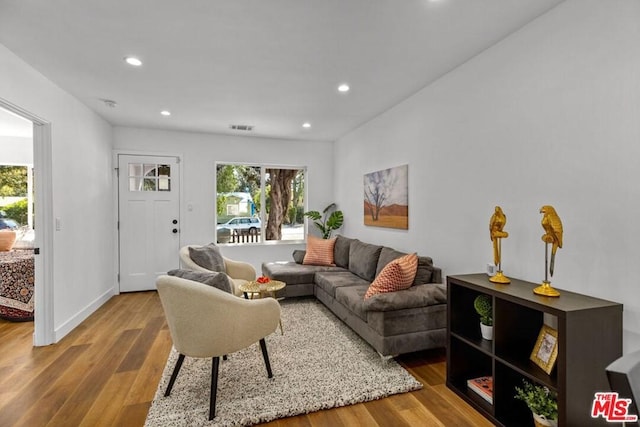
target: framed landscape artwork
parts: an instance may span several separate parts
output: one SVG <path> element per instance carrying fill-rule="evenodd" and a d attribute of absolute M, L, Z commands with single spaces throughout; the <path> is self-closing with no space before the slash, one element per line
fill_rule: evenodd
<path fill-rule="evenodd" d="M 373 226 L 403 229 L 408 229 L 408 165 L 404 165 L 369 173 L 364 175 L 364 225 Z"/>

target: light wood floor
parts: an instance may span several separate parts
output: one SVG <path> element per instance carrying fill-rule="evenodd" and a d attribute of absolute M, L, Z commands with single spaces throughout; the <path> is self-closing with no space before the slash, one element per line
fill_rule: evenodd
<path fill-rule="evenodd" d="M 153 291 L 117 295 L 57 344 L 45 347 L 32 348 L 32 323 L 14 323 L 0 320 L 0 426 L 134 426 L 143 426 L 149 408 L 171 347 L 171 341 L 157 294 Z M 317 426 L 492 426 L 486 420 L 450 391 L 445 386 L 445 356 L 443 350 L 403 355 L 398 361 L 425 385 L 423 389 L 375 401 L 278 420 L 263 425 L 272 427 Z"/>

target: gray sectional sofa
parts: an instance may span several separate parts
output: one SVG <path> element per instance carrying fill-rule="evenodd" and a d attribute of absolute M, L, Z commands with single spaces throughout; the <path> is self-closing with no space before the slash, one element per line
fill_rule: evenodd
<path fill-rule="evenodd" d="M 440 269 L 434 266 L 431 258 L 419 256 L 418 269 L 414 282 L 410 289 L 375 295 L 365 301 L 364 296 L 370 284 L 387 263 L 406 254 L 390 248 L 371 244 L 337 235 L 334 251 L 335 267 L 303 265 L 304 251 L 294 251 L 294 261 L 262 263 L 263 275 L 286 283 L 285 297 L 314 296 L 363 338 L 383 356 L 392 356 L 404 353 L 445 346 L 446 322 L 446 290 Z"/>

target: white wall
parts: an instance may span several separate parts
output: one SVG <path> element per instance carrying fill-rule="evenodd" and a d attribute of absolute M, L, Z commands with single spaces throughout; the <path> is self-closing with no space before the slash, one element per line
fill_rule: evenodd
<path fill-rule="evenodd" d="M 61 338 L 112 295 L 114 283 L 113 264 L 113 205 L 111 155 L 112 130 L 110 125 L 76 99 L 58 87 L 0 44 L 0 97 L 9 102 L 51 123 L 53 168 L 52 177 L 54 217 L 60 218 L 61 230 L 54 232 L 53 247 L 53 273 L 54 323 L 56 339 Z"/>
<path fill-rule="evenodd" d="M 214 241 L 215 223 L 215 162 L 239 162 L 299 166 L 307 166 L 307 200 L 309 209 L 321 209 L 333 201 L 333 144 L 328 142 L 312 142 L 255 138 L 210 134 L 167 131 L 122 127 L 115 127 L 114 132 L 114 150 L 124 152 L 162 154 L 174 154 L 182 156 L 181 244 L 204 244 Z M 299 244 L 280 244 L 276 245 L 248 245 L 224 246 L 223 253 L 230 258 L 252 263 L 259 273 L 262 261 L 292 260 L 291 251 L 305 247 Z M 190 205 L 194 208 L 188 212 L 186 205 Z"/>
<path fill-rule="evenodd" d="M 4 136 L 0 135 L 0 150 L 2 150 L 0 156 L 0 163 L 11 165 L 33 165 L 33 139 L 28 137 L 24 137 Z"/>
<path fill-rule="evenodd" d="M 569 0 L 359 129 L 340 139 L 335 146 L 335 195 L 346 216 L 345 234 L 428 255 L 448 274 L 481 272 L 492 257 L 487 224 L 496 204 L 502 206 L 508 218 L 506 229 L 511 235 L 503 241 L 503 269 L 508 276 L 536 282 L 544 278 L 544 248 L 539 208 L 546 203 L 555 206 L 564 223 L 564 247 L 558 252 L 553 283 L 556 287 L 624 303 L 624 352 L 640 348 L 640 300 L 637 295 L 640 266 L 640 92 L 640 1 Z M 409 163 L 409 231 L 364 227 L 362 216 L 362 179 L 363 173 Z"/>

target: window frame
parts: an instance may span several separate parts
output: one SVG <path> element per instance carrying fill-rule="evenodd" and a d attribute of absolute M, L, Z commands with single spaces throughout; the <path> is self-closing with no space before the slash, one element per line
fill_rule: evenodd
<path fill-rule="evenodd" d="M 214 207 L 214 238 L 217 245 L 232 246 L 245 246 L 282 245 L 293 245 L 306 244 L 306 238 L 308 233 L 307 226 L 307 221 L 303 219 L 303 235 L 302 239 L 290 240 L 265 240 L 266 214 L 266 169 L 287 169 L 302 170 L 304 176 L 303 205 L 305 213 L 308 209 L 308 166 L 288 165 L 277 163 L 243 162 L 215 161 L 214 166 L 214 178 L 215 190 L 213 203 Z M 233 243 L 217 243 L 218 239 L 217 232 L 218 219 L 217 206 L 217 194 L 218 196 L 217 183 L 218 167 L 222 165 L 257 167 L 260 169 L 260 196 L 264 203 L 260 203 L 259 218 L 261 224 L 260 231 L 260 242 Z"/>

